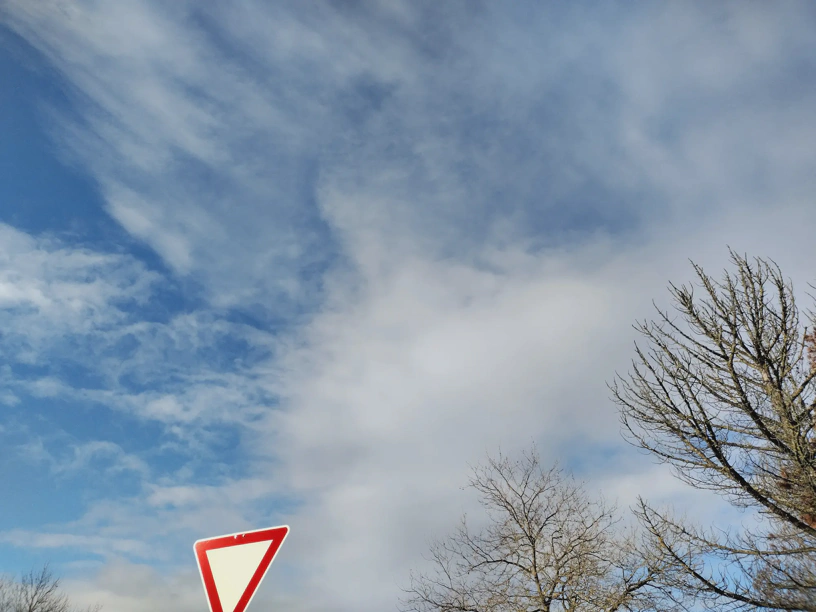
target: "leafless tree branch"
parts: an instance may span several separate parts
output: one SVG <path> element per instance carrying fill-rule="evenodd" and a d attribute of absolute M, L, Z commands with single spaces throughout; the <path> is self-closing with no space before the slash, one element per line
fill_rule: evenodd
<path fill-rule="evenodd" d="M 727 273 L 719 283 L 693 263 L 701 295 L 695 295 L 695 287 L 669 285 L 677 317 L 657 307 L 658 320 L 635 325 L 648 346 L 645 350 L 636 345 L 633 368 L 627 377 L 618 376 L 611 387 L 628 440 L 672 466 L 681 479 L 697 488 L 715 491 L 739 507 L 757 509 L 767 519 L 762 531 L 723 535 L 695 528 L 641 503 L 638 513 L 653 542 L 677 572 L 666 574 L 680 578 L 673 585 L 721 607 L 727 604 L 735 608 L 816 611 L 816 363 L 816 335 L 802 327 L 792 288 L 773 261 L 753 260 L 730 251 L 736 273 Z"/>
<path fill-rule="evenodd" d="M 47 565 L 37 572 L 33 570 L 18 580 L 7 577 L 0 578 L 0 612 L 75 612 L 76 608 L 72 606 L 67 595 L 60 590 L 60 583 L 52 574 Z M 91 608 L 87 608 L 87 612 L 98 612 L 99 606 Z"/>
<path fill-rule="evenodd" d="M 665 568 L 663 559 L 648 554 L 633 533 L 620 531 L 616 509 L 600 499 L 591 498 L 580 484 L 557 467 L 543 470 L 534 450 L 515 462 L 502 455 L 475 469 L 470 485 L 477 491 L 489 519 L 487 527 L 477 533 L 471 531 L 465 518 L 454 534 L 431 547 L 431 571 L 413 576 L 403 608 L 418 612 L 549 612 L 684 610 L 670 590 L 657 585 L 657 578 Z"/>

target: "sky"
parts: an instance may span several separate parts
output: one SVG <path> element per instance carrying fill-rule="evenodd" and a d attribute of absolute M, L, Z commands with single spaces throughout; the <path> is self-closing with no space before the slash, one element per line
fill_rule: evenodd
<path fill-rule="evenodd" d="M 777 261 L 802 296 L 815 281 L 816 6 L 807 2 L 495 2 L 457 0 L 282 2 L 0 0 L 0 486 L 0 571 L 21 572 L 48 561 L 76 603 L 101 603 L 111 612 L 206 610 L 191 545 L 200 538 L 283 524 L 292 529 L 252 605 L 301 612 L 394 611 L 411 569 L 421 569 L 429 541 L 450 532 L 476 501 L 466 489 L 470 466 L 499 450 L 512 455 L 535 443 L 545 463 L 558 461 L 626 509 L 639 496 L 685 509 L 700 520 L 729 525 L 742 519 L 715 498 L 683 488 L 666 469 L 623 442 L 607 383 L 629 368 L 636 338 L 632 325 L 668 303 L 667 283 L 692 281 L 691 259 L 717 275 L 728 265 L 728 248 Z"/>

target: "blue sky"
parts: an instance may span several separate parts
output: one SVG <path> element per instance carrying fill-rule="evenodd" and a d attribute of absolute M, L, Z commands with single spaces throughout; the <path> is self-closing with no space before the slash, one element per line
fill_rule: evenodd
<path fill-rule="evenodd" d="M 390 610 L 430 538 L 445 533 L 474 501 L 461 491 L 471 465 L 491 450 L 519 451 L 535 439 L 546 461 L 560 459 L 624 505 L 646 491 L 654 500 L 684 504 L 705 520 L 737 520 L 711 497 L 689 492 L 623 443 L 605 382 L 629 366 L 634 321 L 650 315 L 651 299 L 665 304 L 667 282 L 690 280 L 689 257 L 715 271 L 727 263 L 727 247 L 776 259 L 802 292 L 813 281 L 816 108 L 816 11 L 808 2 L 733 3 L 341 2 L 312 3 L 7 0 L 0 15 L 0 397 L 0 481 L 9 493 L 0 507 L 0 570 L 18 571 L 50 559 L 77 601 L 101 601 L 109 610 L 195 610 L 204 603 L 191 548 L 197 538 L 288 522 L 293 531 L 256 601 L 303 610 Z"/>

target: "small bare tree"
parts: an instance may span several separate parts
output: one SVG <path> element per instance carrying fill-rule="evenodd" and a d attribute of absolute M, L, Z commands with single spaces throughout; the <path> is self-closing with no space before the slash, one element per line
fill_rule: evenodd
<path fill-rule="evenodd" d="M 59 580 L 54 578 L 47 565 L 38 571 L 32 571 L 25 575 L 18 581 L 8 577 L 0 578 L 0 612 L 72 612 L 76 610 L 71 604 L 67 595 L 60 590 Z M 99 611 L 100 607 L 88 608 L 88 612 Z"/>
<path fill-rule="evenodd" d="M 626 378 L 618 377 L 611 387 L 628 439 L 673 467 L 680 478 L 696 488 L 712 490 L 739 507 L 757 510 L 762 520 L 760 527 L 733 533 L 700 528 L 654 509 L 641 500 L 638 513 L 662 556 L 676 568 L 673 585 L 722 610 L 729 605 L 735 608 L 816 611 L 816 442 L 814 438 L 814 410 L 816 406 L 816 338 L 801 327 L 791 283 L 785 280 L 775 263 L 758 259 L 751 261 L 730 251 L 736 273 L 727 272 L 720 283 L 693 264 L 703 294 L 698 299 L 693 286 L 669 286 L 678 318 L 658 308 L 659 320 L 635 326 L 648 343 L 647 351 L 637 347 L 633 370 Z"/>
<path fill-rule="evenodd" d="M 412 574 L 403 609 L 419 612 L 526 612 L 656 610 L 680 609 L 670 590 L 657 587 L 656 579 L 663 570 L 662 560 L 643 557 L 634 536 L 619 529 L 615 508 L 589 496 L 581 485 L 557 467 L 542 470 L 537 453 L 525 453 L 519 462 L 501 456 L 474 470 L 470 484 L 478 493 L 489 520 L 487 528 L 477 533 L 470 531 L 465 517 L 453 535 L 431 545 L 430 573 Z"/>

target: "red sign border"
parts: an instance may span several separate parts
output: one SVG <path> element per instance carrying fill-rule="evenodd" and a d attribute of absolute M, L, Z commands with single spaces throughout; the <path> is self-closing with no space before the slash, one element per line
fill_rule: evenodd
<path fill-rule="evenodd" d="M 211 612 L 245 612 L 256 591 L 278 551 L 289 533 L 289 526 L 282 526 L 220 536 L 196 541 L 194 545 L 194 549 Z M 246 544 L 256 543 L 263 541 L 271 541 L 270 547 L 264 555 L 259 565 L 238 602 L 234 611 L 224 611 L 219 598 L 206 551 Z"/>

